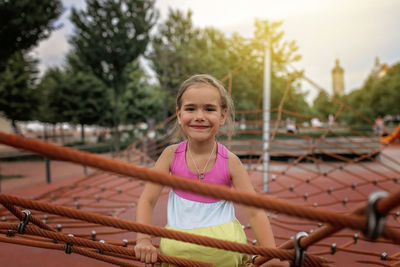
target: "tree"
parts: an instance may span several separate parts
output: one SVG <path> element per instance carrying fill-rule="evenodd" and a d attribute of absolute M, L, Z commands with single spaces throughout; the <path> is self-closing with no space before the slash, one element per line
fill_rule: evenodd
<path fill-rule="evenodd" d="M 125 67 L 131 62 L 143 54 L 146 49 L 149 38 L 149 32 L 156 20 L 157 14 L 154 8 L 154 0 L 126 0 L 122 1 L 110 0 L 87 0 L 86 10 L 79 11 L 73 8 L 71 16 L 71 21 L 75 24 L 76 28 L 74 33 L 70 41 L 76 51 L 77 55 L 85 65 L 89 66 L 93 74 L 106 84 L 105 85 L 113 90 L 113 119 L 115 150 L 119 151 L 119 132 L 118 127 L 121 121 L 119 115 L 124 112 L 121 106 L 121 99 L 126 89 L 126 81 L 122 77 Z"/>
<path fill-rule="evenodd" d="M 400 114 L 400 108 L 398 104 L 400 101 L 400 62 L 390 67 L 387 72 L 383 77 L 378 77 L 371 75 L 369 75 L 361 88 L 354 90 L 347 95 L 344 96 L 343 100 L 355 110 L 367 118 L 367 120 L 363 119 L 357 114 L 350 114 L 350 112 L 346 112 L 346 116 L 345 118 L 348 123 L 354 125 L 371 124 L 379 114 L 390 114 L 395 115 Z"/>
<path fill-rule="evenodd" d="M 313 110 L 316 112 L 319 117 L 328 118 L 329 114 L 333 114 L 332 115 L 336 114 L 336 113 L 338 109 L 338 105 L 332 101 L 331 97 L 325 92 L 320 91 L 315 99 L 314 98 L 313 105 Z"/>
<path fill-rule="evenodd" d="M 68 121 L 65 117 L 63 113 L 65 108 L 61 93 L 62 93 L 62 88 L 65 84 L 66 80 L 65 76 L 61 69 L 57 67 L 53 67 L 46 70 L 39 83 L 37 87 L 40 98 L 40 107 L 36 116 L 36 119 L 42 122 L 54 124 Z"/>
<path fill-rule="evenodd" d="M 287 64 L 299 60 L 300 56 L 296 54 L 297 48 L 295 42 L 282 42 L 283 32 L 278 29 L 281 23 L 270 23 L 266 21 L 256 21 L 255 38 L 244 38 L 237 34 L 227 37 L 220 31 L 211 27 L 202 29 L 194 26 L 192 22 L 192 11 L 185 12 L 170 9 L 167 20 L 158 27 L 157 33 L 153 39 L 151 49 L 148 55 L 161 87 L 166 96 L 163 109 L 164 118 L 174 113 L 174 98 L 181 82 L 190 76 L 197 73 L 208 73 L 220 79 L 231 72 L 232 82 L 232 96 L 238 110 L 248 110 L 261 108 L 264 51 L 266 34 L 271 34 L 273 42 L 273 53 L 274 65 L 272 79 L 272 98 L 277 100 L 272 102 L 277 107 L 286 87 L 286 82 L 289 78 L 286 71 Z M 298 86 L 292 86 L 292 96 L 299 107 L 303 109 L 308 109 L 308 105 L 304 100 L 304 95 L 298 92 Z M 228 79 L 225 79 L 225 87 L 229 86 Z M 240 67 L 240 71 L 232 71 Z"/>
<path fill-rule="evenodd" d="M 378 78 L 376 82 L 373 85 L 371 92 L 371 100 L 372 98 L 371 107 L 375 110 L 374 118 L 379 114 L 400 114 L 400 63 L 397 63 L 389 68 L 385 76 Z"/>
<path fill-rule="evenodd" d="M 24 121 L 31 120 L 38 106 L 38 99 L 34 84 L 38 72 L 36 67 L 37 61 L 19 51 L 14 54 L 8 61 L 6 67 L 3 72 L 0 72 L 0 109 L 8 119 L 10 119 L 15 132 L 19 132 L 15 121 Z"/>
<path fill-rule="evenodd" d="M 107 121 L 106 114 L 110 113 L 110 90 L 105 86 L 103 82 L 93 75 L 73 68 L 68 64 L 64 70 L 57 68 L 51 68 L 46 71 L 38 87 L 42 95 L 40 118 L 41 121 L 54 124 L 64 122 L 81 125 L 81 133 L 82 141 L 84 141 L 84 125 L 100 125 Z M 70 62 L 74 58 L 70 53 L 67 58 Z"/>
<path fill-rule="evenodd" d="M 151 47 L 151 51 L 147 54 L 147 58 L 150 59 L 152 69 L 156 72 L 159 83 L 165 96 L 165 99 L 163 105 L 163 116 L 165 120 L 174 111 L 174 97 L 183 78 L 188 76 L 190 71 L 187 67 L 188 59 L 192 57 L 190 49 L 190 44 L 194 38 L 198 38 L 199 34 L 199 30 L 194 27 L 192 20 L 192 12 L 188 11 L 186 14 L 178 10 L 169 9 L 169 12 L 167 20 L 159 25 L 157 32 L 152 41 Z"/>
<path fill-rule="evenodd" d="M 1 42 L 0 57 L 0 71 L 4 70 L 6 61 L 16 52 L 22 50 L 28 50 L 33 46 L 37 45 L 39 41 L 48 38 L 53 30 L 59 28 L 55 24 L 56 19 L 62 14 L 63 8 L 61 0 L 43 0 L 39 1 L 23 0 L 14 1 L 0 0 L 0 38 Z"/>
<path fill-rule="evenodd" d="M 159 97 L 162 95 L 158 87 L 148 83 L 149 77 L 147 77 L 137 61 L 133 61 L 126 69 L 126 78 L 128 79 L 127 88 L 123 98 L 123 106 L 126 111 L 124 122 L 126 124 L 134 124 L 146 121 L 151 125 L 151 121 L 159 120 L 161 116 L 161 111 L 159 108 L 162 104 L 163 97 Z"/>

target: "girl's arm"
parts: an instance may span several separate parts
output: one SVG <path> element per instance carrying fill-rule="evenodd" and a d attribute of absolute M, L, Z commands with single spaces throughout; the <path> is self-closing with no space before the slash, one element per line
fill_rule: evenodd
<path fill-rule="evenodd" d="M 248 220 L 254 233 L 259 245 L 269 247 L 276 247 L 275 241 L 269 220 L 264 210 L 247 206 L 244 206 L 245 213 Z M 250 177 L 249 177 L 247 172 L 243 166 L 239 158 L 233 153 L 229 152 L 229 169 L 233 185 L 236 190 L 245 192 L 256 193 L 251 183 Z"/>
<path fill-rule="evenodd" d="M 247 206 L 244 206 L 245 213 L 248 220 L 255 235 L 259 245 L 267 247 L 276 248 L 275 240 L 273 234 L 269 220 L 264 210 Z M 250 177 L 249 177 L 247 172 L 243 166 L 239 158 L 233 153 L 229 152 L 229 169 L 232 181 L 234 186 L 236 190 L 245 192 L 256 193 L 251 183 Z M 275 266 L 286 267 L 290 266 L 288 262 L 282 262 L 278 259 L 273 259 L 262 265 L 269 266 Z"/>
<path fill-rule="evenodd" d="M 155 183 L 147 182 L 145 186 L 143 191 L 139 199 L 136 212 L 136 221 L 139 223 L 150 225 L 152 224 L 153 215 L 153 211 L 159 197 L 164 186 Z M 140 259 L 140 261 L 148 263 L 153 263 L 157 261 L 157 252 L 156 248 L 152 245 L 151 240 L 151 236 L 147 234 L 141 233 L 137 233 L 137 243 L 135 247 L 135 253 L 136 257 Z M 166 148 L 162 153 L 158 159 L 153 169 L 156 170 L 168 173 L 170 172 L 170 165 L 175 151 L 176 145 L 174 145 Z"/>

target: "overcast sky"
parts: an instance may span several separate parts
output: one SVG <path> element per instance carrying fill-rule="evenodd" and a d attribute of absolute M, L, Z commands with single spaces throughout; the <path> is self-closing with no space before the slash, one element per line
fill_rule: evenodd
<path fill-rule="evenodd" d="M 254 18 L 265 19 L 272 21 L 283 20 L 284 40 L 297 40 L 302 60 L 295 66 L 305 70 L 305 74 L 328 91 L 332 91 L 331 71 L 337 57 L 345 72 L 345 92 L 349 93 L 353 89 L 360 87 L 374 65 L 375 57 L 379 57 L 382 63 L 393 64 L 400 61 L 400 36 L 398 32 L 400 28 L 400 1 L 390 0 L 279 0 L 156 0 L 156 6 L 160 12 L 160 21 L 166 18 L 168 13 L 168 7 L 184 10 L 192 9 L 194 24 L 201 27 L 212 26 L 228 34 L 236 32 L 245 37 L 250 37 L 253 33 Z M 39 46 L 34 50 L 34 54 L 40 59 L 40 68 L 42 72 L 50 66 L 57 66 L 62 64 L 65 55 L 69 48 L 67 40 L 74 28 L 69 21 L 70 7 L 84 8 L 84 0 L 62 0 L 66 9 L 58 23 L 64 24 L 61 29 L 53 33 L 49 39 L 41 42 Z M 304 90 L 310 91 L 310 95 L 314 95 L 315 91 L 311 86 L 304 84 Z"/>

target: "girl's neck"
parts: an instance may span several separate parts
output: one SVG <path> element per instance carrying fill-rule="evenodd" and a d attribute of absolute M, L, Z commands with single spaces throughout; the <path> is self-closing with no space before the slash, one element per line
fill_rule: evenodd
<path fill-rule="evenodd" d="M 199 154 L 208 154 L 213 148 L 217 140 L 213 139 L 199 142 L 192 139 L 188 139 L 188 142 L 192 153 Z"/>

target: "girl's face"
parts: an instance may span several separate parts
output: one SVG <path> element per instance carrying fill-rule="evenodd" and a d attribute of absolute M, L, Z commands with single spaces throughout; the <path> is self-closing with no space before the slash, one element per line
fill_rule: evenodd
<path fill-rule="evenodd" d="M 221 101 L 218 89 L 210 85 L 204 84 L 190 86 L 184 93 L 181 98 L 181 107 L 176 109 L 178 122 L 186 136 L 190 139 L 201 141 L 214 140 L 220 126 L 221 126 L 225 123 L 227 110 L 221 110 Z"/>

